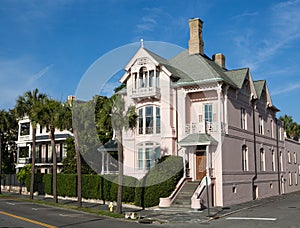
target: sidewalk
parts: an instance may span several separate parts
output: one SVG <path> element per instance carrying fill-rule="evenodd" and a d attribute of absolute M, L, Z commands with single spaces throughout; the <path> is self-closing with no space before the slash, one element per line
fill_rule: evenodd
<path fill-rule="evenodd" d="M 206 223 L 210 220 L 219 218 L 230 215 L 239 211 L 260 206 L 261 205 L 284 199 L 288 197 L 300 196 L 300 191 L 283 195 L 274 196 L 267 198 L 255 200 L 244 203 L 221 208 L 221 207 L 210 208 L 210 214 L 208 214 L 208 209 L 201 211 L 191 209 L 187 209 L 169 208 L 164 209 L 156 207 L 148 209 L 142 210 L 141 208 L 131 205 L 123 204 L 123 212 L 134 212 L 140 216 L 139 223 L 149 223 L 174 224 L 178 225 L 179 224 L 193 224 Z M 82 207 L 95 209 L 98 210 L 109 211 L 108 205 L 102 203 L 90 201 L 91 202 L 82 202 Z M 77 206 L 77 201 L 59 198 L 58 203 L 64 205 Z M 3 196 L 4 195 L 12 196 L 20 198 L 29 198 L 29 195 L 21 195 L 16 193 L 10 192 L 2 192 Z M 52 198 L 42 195 L 38 196 L 34 196 L 34 199 L 51 202 L 53 202 Z"/>

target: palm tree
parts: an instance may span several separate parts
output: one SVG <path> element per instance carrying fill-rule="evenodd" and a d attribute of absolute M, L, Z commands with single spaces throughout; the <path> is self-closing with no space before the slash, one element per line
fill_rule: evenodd
<path fill-rule="evenodd" d="M 293 120 L 291 116 L 284 115 L 279 118 L 283 123 L 285 132 L 286 132 L 288 138 L 290 138 L 295 139 L 299 137 L 299 125 L 295 122 Z"/>
<path fill-rule="evenodd" d="M 68 128 L 72 128 L 74 137 L 75 150 L 76 156 L 76 160 L 77 180 L 77 204 L 79 208 L 82 207 L 82 178 L 81 161 L 81 157 L 79 145 L 78 130 L 78 124 L 73 117 L 74 105 L 77 109 L 75 110 L 78 111 L 78 106 L 83 105 L 78 103 L 73 99 L 72 100 L 68 100 L 68 102 L 65 107 L 66 107 L 66 111 L 64 112 L 68 115 L 64 115 L 66 116 L 67 124 Z M 72 123 L 73 120 L 73 125 Z"/>
<path fill-rule="evenodd" d="M 61 129 L 61 130 L 66 128 L 68 124 L 66 120 L 68 120 L 68 118 L 66 118 L 66 110 L 61 102 L 59 102 L 53 99 L 46 99 L 46 102 L 38 108 L 36 115 L 40 122 L 39 123 L 43 126 L 48 126 L 50 130 L 49 139 L 50 137 L 51 143 L 52 152 L 53 168 L 53 172 L 52 176 L 53 180 L 53 198 L 55 203 L 59 202 L 58 201 L 57 196 L 57 156 L 55 142 L 55 129 L 57 128 Z"/>
<path fill-rule="evenodd" d="M 122 132 L 125 128 L 125 130 L 131 129 L 131 130 L 135 129 L 137 116 L 135 111 L 135 107 L 133 106 L 128 107 L 127 111 L 125 113 L 125 102 L 123 98 L 119 94 L 115 94 L 112 98 L 113 104 L 111 116 L 112 126 L 115 131 L 117 143 L 118 143 L 118 161 L 119 171 L 118 182 L 117 205 L 116 212 L 118 213 L 122 213 L 122 195 L 123 175 L 124 171 L 123 170 L 123 151 L 122 136 Z"/>
<path fill-rule="evenodd" d="M 36 132 L 38 121 L 39 121 L 37 117 L 37 107 L 40 107 L 44 102 L 46 98 L 46 94 L 41 93 L 40 94 L 38 89 L 34 89 L 32 92 L 30 91 L 25 92 L 23 96 L 18 96 L 17 101 L 15 109 L 16 115 L 20 118 L 22 118 L 27 115 L 29 118 L 31 122 L 32 130 L 32 146 L 31 161 L 32 159 L 31 168 L 31 172 L 30 193 L 30 198 L 33 199 L 34 185 L 35 164 L 36 150 Z"/>

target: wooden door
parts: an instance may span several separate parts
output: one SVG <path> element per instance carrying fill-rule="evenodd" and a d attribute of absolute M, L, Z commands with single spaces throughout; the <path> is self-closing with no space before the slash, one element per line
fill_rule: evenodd
<path fill-rule="evenodd" d="M 198 180 L 202 180 L 202 179 L 206 174 L 206 160 L 205 151 L 201 152 L 196 152 L 196 179 Z"/>

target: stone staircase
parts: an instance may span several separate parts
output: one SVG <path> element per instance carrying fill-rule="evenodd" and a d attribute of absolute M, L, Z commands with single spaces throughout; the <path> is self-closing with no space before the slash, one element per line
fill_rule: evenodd
<path fill-rule="evenodd" d="M 199 181 L 190 181 L 186 182 L 180 191 L 177 195 L 175 199 L 171 205 L 172 208 L 191 208 L 191 198 L 196 189 L 199 184 Z"/>

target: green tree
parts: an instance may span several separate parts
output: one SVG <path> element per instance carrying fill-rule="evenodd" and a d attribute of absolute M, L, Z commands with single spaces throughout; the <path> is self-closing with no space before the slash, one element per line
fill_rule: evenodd
<path fill-rule="evenodd" d="M 294 122 L 292 117 L 287 115 L 285 115 L 278 118 L 283 122 L 284 128 L 284 129 L 288 138 L 294 139 L 298 140 L 300 135 L 300 126 L 295 122 Z"/>
<path fill-rule="evenodd" d="M 0 171 L 7 174 L 10 173 L 14 173 L 15 171 L 14 160 L 16 150 L 16 146 L 15 142 L 17 139 L 17 123 L 14 115 L 12 110 L 7 111 L 5 110 L 0 110 L 0 165 Z"/>
<path fill-rule="evenodd" d="M 53 170 L 52 178 L 53 176 L 53 198 L 55 203 L 59 202 L 58 201 L 57 196 L 57 155 L 55 143 L 55 130 L 58 129 L 62 129 L 60 130 L 66 129 L 69 125 L 69 120 L 68 115 L 69 115 L 66 109 L 64 104 L 53 99 L 46 99 L 45 103 L 40 105 L 36 114 L 37 118 L 39 119 L 39 123 L 43 126 L 48 126 L 48 127 L 50 131 L 49 137 L 51 141 L 53 167 L 52 172 Z"/>
<path fill-rule="evenodd" d="M 117 205 L 116 212 L 118 213 L 122 213 L 122 193 L 123 177 L 124 173 L 123 168 L 123 153 L 122 134 L 123 130 L 134 129 L 136 126 L 137 115 L 135 111 L 135 107 L 133 106 L 129 106 L 126 111 L 125 108 L 126 110 L 125 103 L 125 102 L 123 98 L 120 94 L 116 94 L 111 97 L 111 98 L 113 102 L 111 117 L 112 128 L 114 129 L 115 133 L 115 137 L 117 141 L 118 145 L 118 169 L 119 173 L 118 178 L 118 184 Z"/>
<path fill-rule="evenodd" d="M 97 95 L 94 97 L 95 103 L 96 101 L 95 108 L 95 119 L 98 136 L 101 143 L 104 144 L 110 140 L 113 136 L 113 131 L 111 123 L 112 100 L 106 97 L 107 96 L 101 96 Z"/>
<path fill-rule="evenodd" d="M 19 96 L 16 103 L 15 110 L 16 115 L 20 118 L 22 118 L 26 116 L 27 115 L 30 120 L 32 128 L 32 141 L 31 162 L 32 160 L 31 167 L 32 171 L 31 172 L 30 195 L 30 198 L 33 199 L 34 183 L 35 166 L 36 148 L 36 133 L 37 125 L 39 120 L 37 114 L 37 108 L 44 104 L 46 98 L 46 94 L 41 93 L 40 94 L 38 89 L 34 89 L 33 91 L 29 91 L 25 92 L 23 96 Z"/>
<path fill-rule="evenodd" d="M 21 169 L 17 174 L 17 180 L 22 184 L 24 184 L 27 177 L 30 176 L 31 176 L 31 164 L 29 164 L 25 166 L 21 168 Z"/>
<path fill-rule="evenodd" d="M 66 141 L 66 158 L 62 161 L 63 165 L 62 171 L 60 172 L 67 174 L 76 174 L 77 172 L 77 159 L 76 155 L 74 138 L 68 138 Z M 96 174 L 89 166 L 81 156 L 81 173 L 84 174 Z"/>

